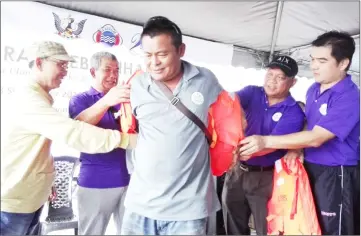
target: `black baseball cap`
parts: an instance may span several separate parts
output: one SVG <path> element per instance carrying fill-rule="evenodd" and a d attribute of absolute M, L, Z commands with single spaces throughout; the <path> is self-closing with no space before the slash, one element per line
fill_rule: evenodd
<path fill-rule="evenodd" d="M 296 61 L 292 58 L 288 56 L 282 55 L 278 55 L 280 56 L 276 56 L 267 67 L 272 68 L 278 68 L 282 70 L 285 74 L 286 76 L 290 77 L 294 77 L 297 75 L 298 71 L 298 66 Z"/>

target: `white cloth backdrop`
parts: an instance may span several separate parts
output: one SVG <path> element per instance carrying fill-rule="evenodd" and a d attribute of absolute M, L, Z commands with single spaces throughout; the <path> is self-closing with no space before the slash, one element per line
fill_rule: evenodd
<path fill-rule="evenodd" d="M 139 45 L 130 51 L 129 49 L 138 42 L 142 27 L 112 20 L 33 2 L 1 2 L 1 75 L 2 103 L 7 102 L 6 95 L 13 92 L 17 84 L 29 78 L 30 71 L 28 67 L 27 49 L 34 41 L 45 40 L 51 40 L 63 43 L 68 51 L 78 61 L 71 64 L 66 78 L 59 89 L 52 91 L 54 99 L 54 106 L 64 115 L 68 116 L 68 104 L 70 97 L 89 88 L 91 81 L 89 70 L 91 54 L 103 50 L 108 51 L 116 55 L 119 61 L 120 73 L 120 80 L 126 79 L 139 67 L 144 68 Z M 233 50 L 232 45 L 220 44 L 185 36 L 186 52 L 184 59 L 200 65 L 213 65 L 226 66 L 231 65 Z M 82 31 L 77 38 L 67 38 L 59 35 L 56 28 L 53 12 L 59 17 L 64 28 L 69 17 L 73 18 L 72 29 L 76 30 L 80 21 L 85 20 Z M 96 32 L 106 25 L 113 28 L 120 37 L 119 45 L 108 46 L 96 42 Z M 54 155 L 79 155 L 79 153 L 61 144 L 54 143 L 52 150 Z"/>

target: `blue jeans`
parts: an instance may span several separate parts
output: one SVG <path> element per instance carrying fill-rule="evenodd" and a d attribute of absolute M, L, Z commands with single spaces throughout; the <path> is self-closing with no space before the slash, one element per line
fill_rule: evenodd
<path fill-rule="evenodd" d="M 125 210 L 121 231 L 121 235 L 206 235 L 207 222 L 207 218 L 185 221 L 170 221 L 154 220 L 137 214 L 129 211 Z"/>
<path fill-rule="evenodd" d="M 39 226 L 39 219 L 42 211 L 42 207 L 36 211 L 32 213 L 12 213 L 1 211 L 1 235 L 36 235 L 38 234 Z"/>

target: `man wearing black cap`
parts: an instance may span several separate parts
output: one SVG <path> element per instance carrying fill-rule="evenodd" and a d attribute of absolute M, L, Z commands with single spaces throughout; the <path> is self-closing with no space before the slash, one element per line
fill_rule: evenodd
<path fill-rule="evenodd" d="M 265 148 L 288 149 L 304 149 L 304 166 L 307 172 L 314 198 L 319 223 L 323 235 L 360 235 L 360 148 L 360 91 L 348 72 L 350 68 L 355 51 L 355 41 L 348 33 L 336 31 L 329 31 L 318 36 L 312 43 L 310 54 L 311 60 L 310 67 L 314 75 L 315 83 L 310 86 L 306 95 L 306 109 L 307 127 L 305 131 L 284 135 L 274 135 L 268 136 L 253 135 L 241 140 L 241 146 L 238 151 L 240 155 L 251 155 Z"/>
<path fill-rule="evenodd" d="M 222 197 L 224 219 L 226 231 L 228 235 L 246 235 L 251 233 L 248 224 L 251 212 L 255 222 L 256 234 L 267 235 L 267 203 L 272 194 L 273 178 L 273 170 L 275 161 L 281 158 L 286 154 L 287 150 L 267 149 L 263 149 L 251 156 L 241 156 L 239 161 L 232 170 L 226 174 Z M 304 114 L 302 110 L 295 100 L 290 94 L 289 90 L 296 82 L 295 76 L 298 74 L 298 67 L 295 60 L 287 56 L 277 56 L 268 66 L 263 87 L 253 86 L 248 86 L 237 92 L 246 115 L 247 123 L 246 136 L 256 135 L 279 135 L 292 133 L 302 131 L 304 122 Z"/>

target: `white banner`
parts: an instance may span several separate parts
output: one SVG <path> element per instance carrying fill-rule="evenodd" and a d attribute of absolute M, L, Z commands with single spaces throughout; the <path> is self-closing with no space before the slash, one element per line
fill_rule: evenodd
<path fill-rule="evenodd" d="M 139 38 L 143 27 L 108 19 L 33 2 L 1 2 L 1 89 L 2 103 L 8 102 L 6 96 L 14 91 L 16 85 L 29 78 L 30 72 L 28 65 L 27 53 L 26 49 L 35 41 L 50 40 L 62 43 L 70 54 L 75 58 L 76 62 L 70 64 L 68 74 L 59 88 L 51 92 L 54 98 L 54 107 L 64 115 L 68 117 L 68 104 L 70 97 L 77 93 L 87 90 L 91 84 L 90 67 L 90 57 L 97 51 L 108 51 L 117 56 L 119 63 L 119 70 L 120 80 L 127 79 L 137 69 L 143 67 L 143 61 L 140 55 Z M 186 45 L 186 51 L 184 59 L 203 66 L 231 66 L 233 51 L 233 46 L 206 41 L 184 36 L 183 38 Z M 57 143 L 53 150 L 54 155 L 74 155 L 78 153 Z"/>

